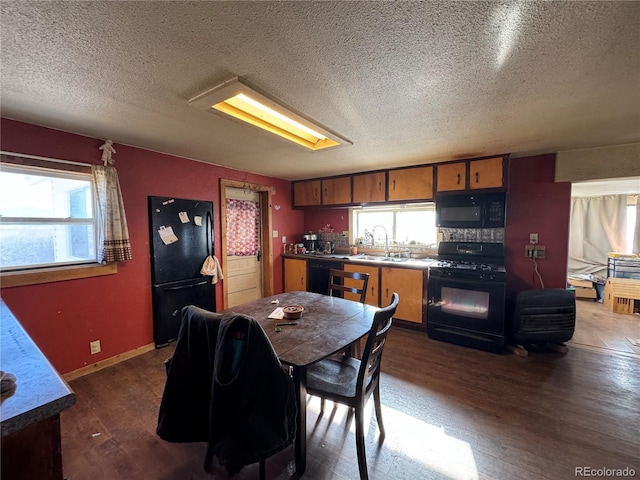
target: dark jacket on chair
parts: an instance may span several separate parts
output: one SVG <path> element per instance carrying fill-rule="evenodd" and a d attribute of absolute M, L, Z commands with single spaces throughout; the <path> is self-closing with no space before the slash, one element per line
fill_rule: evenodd
<path fill-rule="evenodd" d="M 182 310 L 182 322 L 174 354 L 169 364 L 166 384 L 160 407 L 157 434 L 165 440 L 172 442 L 208 442 L 205 470 L 209 471 L 214 454 L 230 475 L 239 471 L 244 465 L 261 461 L 291 444 L 295 433 L 295 397 L 291 378 L 283 368 L 266 334 L 255 319 L 239 314 L 215 314 L 190 305 Z"/>

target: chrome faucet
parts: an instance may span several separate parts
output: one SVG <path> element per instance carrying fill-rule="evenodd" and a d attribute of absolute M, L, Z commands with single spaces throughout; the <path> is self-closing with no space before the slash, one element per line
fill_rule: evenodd
<path fill-rule="evenodd" d="M 385 227 L 381 225 L 377 225 L 373 227 L 372 232 L 372 237 L 375 232 L 376 228 L 380 227 L 381 228 L 383 229 L 385 236 L 385 247 L 384 254 L 385 252 L 385 257 L 389 257 L 389 251 L 388 234 Z M 373 242 L 375 242 L 375 239 L 373 239 Z"/>

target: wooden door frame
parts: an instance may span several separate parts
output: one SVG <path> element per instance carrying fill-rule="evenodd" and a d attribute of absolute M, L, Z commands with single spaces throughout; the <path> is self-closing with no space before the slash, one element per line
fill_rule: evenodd
<path fill-rule="evenodd" d="M 226 241 L 227 231 L 226 225 L 227 221 L 226 210 L 226 188 L 235 188 L 253 191 L 259 193 L 260 203 L 260 221 L 262 262 L 262 293 L 263 297 L 269 296 L 273 295 L 274 290 L 273 269 L 273 251 L 272 228 L 272 190 L 270 186 L 267 186 L 232 180 L 220 179 L 221 219 L 221 264 L 223 272 L 227 272 L 227 245 Z M 228 283 L 223 281 L 223 309 L 227 308 L 228 302 Z"/>

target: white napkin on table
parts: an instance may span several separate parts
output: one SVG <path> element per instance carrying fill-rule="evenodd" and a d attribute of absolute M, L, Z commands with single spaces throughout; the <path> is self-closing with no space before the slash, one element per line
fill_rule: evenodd
<path fill-rule="evenodd" d="M 283 307 L 278 307 L 267 317 L 270 319 L 283 319 L 284 316 Z"/>

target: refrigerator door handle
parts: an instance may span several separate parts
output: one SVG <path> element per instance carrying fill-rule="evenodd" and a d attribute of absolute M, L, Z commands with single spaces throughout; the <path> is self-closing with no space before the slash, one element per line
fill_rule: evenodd
<path fill-rule="evenodd" d="M 259 262 L 261 261 L 262 253 L 260 250 L 258 250 L 257 255 L 257 261 Z"/>
<path fill-rule="evenodd" d="M 185 285 L 180 286 L 163 288 L 163 290 L 168 291 L 180 290 L 182 289 L 191 288 L 197 286 L 203 285 L 207 283 L 206 279 L 202 281 L 197 283 L 196 283 Z"/>

